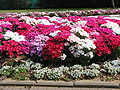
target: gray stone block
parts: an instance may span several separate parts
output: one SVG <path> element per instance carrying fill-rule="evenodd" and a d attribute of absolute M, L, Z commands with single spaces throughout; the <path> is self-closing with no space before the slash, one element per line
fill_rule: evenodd
<path fill-rule="evenodd" d="M 99 82 L 91 81 L 92 82 L 88 81 L 76 81 L 74 84 L 75 87 L 86 87 L 95 88 L 93 87 L 98 88 L 120 88 L 120 87 L 119 83 L 105 82 L 101 82 L 97 81 Z"/>

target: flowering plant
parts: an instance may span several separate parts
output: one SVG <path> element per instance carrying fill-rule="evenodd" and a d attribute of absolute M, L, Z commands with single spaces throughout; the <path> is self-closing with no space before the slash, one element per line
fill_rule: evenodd
<path fill-rule="evenodd" d="M 49 16 L 55 16 L 60 17 L 64 17 L 68 16 L 66 17 L 71 16 L 87 16 L 102 15 L 109 15 L 120 14 L 120 9 L 107 10 L 103 10 L 99 9 L 100 10 L 77 10 L 73 11 L 71 10 L 61 11 L 57 11 L 45 12 L 41 11 L 43 12 L 30 12 L 16 13 L 0 13 L 0 17 L 2 18 L 11 17 L 15 17 L 30 16 L 34 17 Z M 28 17 L 24 17 L 23 19 L 30 19 Z M 34 19 L 33 19 L 31 20 L 33 21 L 37 21 Z M 31 23 L 35 24 L 34 22 Z M 31 22 L 31 21 L 29 22 L 30 24 Z"/>
<path fill-rule="evenodd" d="M 112 54 L 114 50 L 120 46 L 120 19 L 118 18 L 113 18 L 105 16 L 89 17 L 69 16 L 71 17 L 47 17 L 49 16 L 42 17 L 38 17 L 20 16 L 22 17 L 13 18 L 9 18 L 0 20 L 0 48 L 1 58 L 3 54 L 7 55 L 9 57 L 16 57 L 22 55 L 28 55 L 33 56 L 35 55 L 46 60 L 53 60 L 57 58 L 58 59 L 64 60 L 67 58 L 77 58 L 86 57 L 92 59 L 96 55 L 100 56 L 105 55 Z"/>

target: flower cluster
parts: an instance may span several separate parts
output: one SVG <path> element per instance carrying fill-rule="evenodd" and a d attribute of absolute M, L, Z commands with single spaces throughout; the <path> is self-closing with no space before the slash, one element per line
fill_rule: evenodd
<path fill-rule="evenodd" d="M 49 12 L 31 12 L 17 13 L 0 13 L 0 17 L 4 17 L 2 18 L 9 17 L 14 17 L 29 16 L 38 16 L 36 17 L 41 16 L 58 16 L 56 17 L 60 16 L 58 17 L 72 16 L 85 16 L 100 15 L 107 15 L 120 14 L 120 10 L 119 9 L 107 10 L 98 10 L 94 9 L 96 10 L 81 10 L 83 11 L 79 10 L 73 11 L 69 10 L 63 11 L 57 11 L 53 12 L 55 11 Z M 28 19 L 30 18 L 25 17 L 22 19 Z M 32 19 L 33 21 L 37 21 L 34 19 Z M 30 19 L 30 22 L 32 21 Z"/>
<path fill-rule="evenodd" d="M 112 53 L 116 48 L 120 46 L 120 19 L 118 18 L 113 18 L 105 16 L 87 17 L 72 16 L 68 17 L 50 17 L 46 16 L 42 17 L 37 17 L 21 16 L 21 17 L 1 19 L 0 22 L 0 51 L 1 55 L 5 55 L 9 57 L 16 57 L 22 55 L 34 56 L 35 55 L 38 57 L 42 58 L 45 60 L 54 60 L 56 59 L 65 60 L 68 58 L 76 58 L 78 59 L 82 57 L 86 57 L 90 59 L 95 57 L 93 56 L 97 55 L 100 56 L 108 54 L 112 54 Z M 76 73 L 78 72 L 73 72 Z"/>
<path fill-rule="evenodd" d="M 82 80 L 84 79 L 88 79 L 95 78 L 96 77 L 105 75 L 110 77 L 111 76 L 119 76 L 120 74 L 120 62 L 119 60 L 115 60 L 107 62 L 105 62 L 102 64 L 101 65 L 99 64 L 92 63 L 92 64 L 88 66 L 84 66 L 78 65 L 71 66 L 67 67 L 69 66 L 52 67 L 45 67 L 41 64 L 39 63 L 35 63 L 29 59 L 29 60 L 24 61 L 19 63 L 19 66 L 17 65 L 10 66 L 6 65 L 0 68 L 0 75 L 1 75 L 14 78 L 14 79 L 23 80 L 27 79 L 31 79 L 31 76 L 33 81 L 33 79 L 38 80 L 67 80 L 65 81 L 69 80 L 82 79 Z"/>
<path fill-rule="evenodd" d="M 29 54 L 29 49 L 30 51 L 29 45 L 30 44 L 26 41 L 17 42 L 13 40 L 8 40 L 10 41 L 3 41 L 2 44 L 4 45 L 1 45 L 1 50 L 0 48 L 1 52 L 2 52 L 9 56 L 10 57 L 17 57 L 23 54 Z"/>
<path fill-rule="evenodd" d="M 115 61 L 108 62 L 104 62 L 104 65 L 103 66 L 105 70 L 103 71 L 106 73 L 110 75 L 116 75 L 120 74 L 120 61 L 118 60 L 113 60 Z"/>

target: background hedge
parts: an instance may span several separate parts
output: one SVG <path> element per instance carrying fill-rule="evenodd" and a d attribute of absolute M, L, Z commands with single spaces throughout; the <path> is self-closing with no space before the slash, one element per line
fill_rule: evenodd
<path fill-rule="evenodd" d="M 114 2 L 115 6 L 116 7 L 120 7 L 120 0 L 0 0 L 0 9 L 19 9 L 34 8 L 44 8 L 42 9 L 47 8 L 106 8 L 113 7 L 113 3 L 111 2 Z"/>

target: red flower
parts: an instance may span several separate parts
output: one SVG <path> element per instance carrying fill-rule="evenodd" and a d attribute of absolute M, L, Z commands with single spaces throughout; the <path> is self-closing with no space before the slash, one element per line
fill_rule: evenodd
<path fill-rule="evenodd" d="M 1 45 L 0 51 L 7 54 L 9 57 L 16 57 L 22 54 L 29 54 L 29 49 L 27 41 L 25 41 L 17 42 L 13 40 L 8 40 L 10 41 L 3 41 L 3 45 Z"/>
<path fill-rule="evenodd" d="M 43 47 L 43 50 L 42 55 L 45 60 L 49 60 L 50 59 L 54 60 L 56 58 L 60 58 L 61 54 L 62 56 L 62 52 L 64 49 L 64 42 L 58 41 L 52 38 L 49 40 L 48 39 L 46 46 Z"/>

